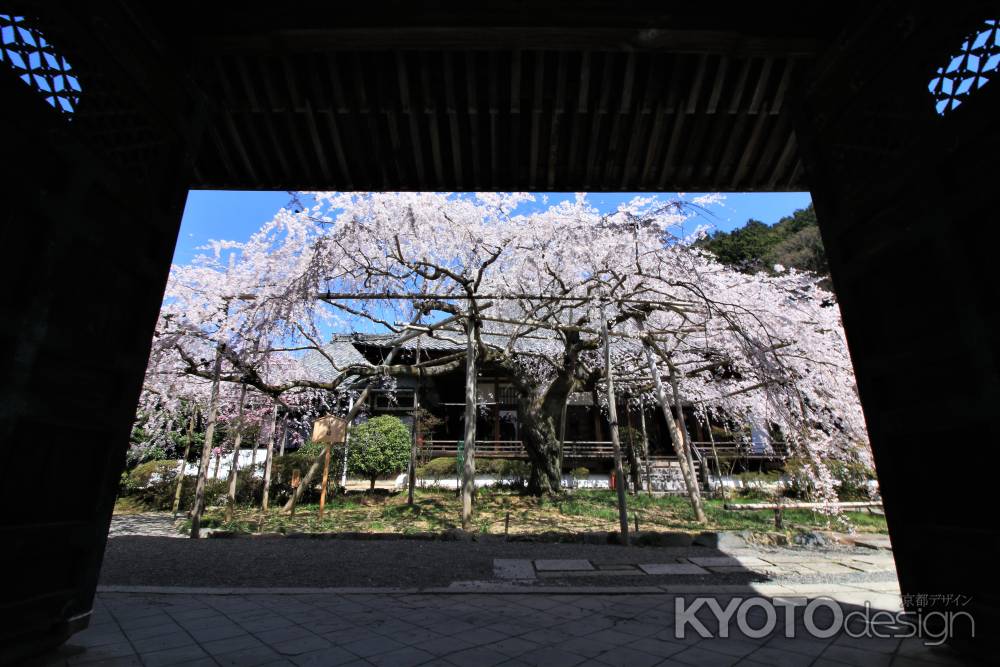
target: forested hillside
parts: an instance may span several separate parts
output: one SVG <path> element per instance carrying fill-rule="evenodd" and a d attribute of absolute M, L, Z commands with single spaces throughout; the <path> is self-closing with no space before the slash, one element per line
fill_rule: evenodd
<path fill-rule="evenodd" d="M 829 271 L 813 207 L 811 203 L 807 208 L 801 209 L 770 226 L 751 218 L 745 225 L 730 232 L 717 231 L 696 243 L 715 254 L 721 262 L 749 273 L 760 271 L 772 272 L 775 264 L 810 271 L 828 278 Z"/>

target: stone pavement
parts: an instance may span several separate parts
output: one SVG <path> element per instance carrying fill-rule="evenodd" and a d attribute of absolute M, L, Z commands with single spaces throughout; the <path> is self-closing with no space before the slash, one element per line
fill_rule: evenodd
<path fill-rule="evenodd" d="M 108 537 L 133 536 L 166 537 L 187 537 L 176 529 L 181 520 L 175 519 L 170 512 L 146 512 L 134 514 L 117 514 L 113 515 Z"/>
<path fill-rule="evenodd" d="M 810 551 L 733 549 L 729 553 L 718 556 L 675 555 L 669 562 L 624 562 L 619 559 L 603 561 L 594 559 L 520 559 L 500 558 L 494 559 L 494 578 L 502 580 L 526 581 L 540 579 L 628 577 L 641 577 L 649 575 L 698 575 L 710 577 L 714 574 L 734 575 L 738 574 L 759 575 L 773 581 L 814 579 L 818 577 L 831 579 L 831 575 L 872 575 L 868 578 L 895 580 L 895 567 L 891 552 L 878 550 L 867 551 Z M 649 559 L 655 558 L 658 554 L 649 554 Z"/>
<path fill-rule="evenodd" d="M 71 638 L 69 645 L 34 665 L 362 665 L 405 666 L 422 664 L 459 666 L 532 665 L 558 667 L 582 664 L 646 666 L 651 665 L 868 665 L 920 666 L 963 664 L 946 648 L 928 648 L 918 639 L 855 639 L 843 633 L 824 639 L 805 636 L 802 615 L 795 614 L 795 639 L 784 638 L 784 622 L 764 637 L 751 638 L 734 631 L 729 638 L 703 638 L 689 627 L 683 638 L 675 637 L 676 596 L 665 593 L 610 595 L 571 589 L 493 594 L 473 592 L 449 594 L 357 593 L 318 590 L 310 593 L 248 593 L 220 594 L 207 589 L 200 593 L 98 593 L 91 628 Z M 720 626 L 709 618 L 703 605 L 696 615 L 714 635 Z M 761 609 L 751 609 L 747 617 L 755 628 L 767 620 Z M 715 590 L 715 600 L 726 606 L 732 596 Z M 858 591 L 858 601 L 875 593 Z"/>

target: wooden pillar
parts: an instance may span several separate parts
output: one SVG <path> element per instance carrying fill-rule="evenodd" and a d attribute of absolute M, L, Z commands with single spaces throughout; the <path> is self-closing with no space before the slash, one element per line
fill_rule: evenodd
<path fill-rule="evenodd" d="M 419 380 L 414 392 L 411 431 L 411 437 L 410 458 L 408 468 L 408 494 L 407 503 L 412 506 L 414 502 L 414 494 L 416 483 L 416 472 L 418 443 L 420 436 L 419 411 L 420 384 Z"/>
<path fill-rule="evenodd" d="M 976 637 L 970 635 L 968 623 L 956 623 L 952 642 L 994 656 L 1000 635 L 983 629 L 1000 626 L 1000 580 L 994 576 L 1000 530 L 990 504 L 962 502 L 969 492 L 994 486 L 992 465 L 962 466 L 949 457 L 950 450 L 982 451 L 983 438 L 994 433 L 1000 386 L 997 305 L 1000 301 L 1000 282 L 996 277 L 996 250 L 1000 245 L 995 196 L 1000 178 L 1000 82 L 993 80 L 969 95 L 959 107 L 939 116 L 927 87 L 939 68 L 946 68 L 969 35 L 983 29 L 986 16 L 980 3 L 908 5 L 904 21 L 892 3 L 879 6 L 842 39 L 845 45 L 821 59 L 822 67 L 804 74 L 809 85 L 798 105 L 796 132 L 844 324 L 869 433 L 904 600 L 920 595 L 968 596 L 969 602 L 961 608 L 975 619 Z"/>
<path fill-rule="evenodd" d="M 465 323 L 467 340 L 466 345 L 465 411 L 464 458 L 461 492 L 461 522 L 463 530 L 469 530 L 471 526 L 473 496 L 475 489 L 476 414 L 477 403 L 476 386 L 476 365 L 475 324 L 470 314 Z"/>
<path fill-rule="evenodd" d="M 601 320 L 604 344 L 605 380 L 609 413 L 610 433 L 613 450 L 620 529 L 622 544 L 627 546 L 629 542 L 629 530 L 626 494 L 627 481 L 623 473 L 622 456 L 619 435 L 616 400 L 611 362 L 610 342 L 606 320 L 602 313 Z"/>
<path fill-rule="evenodd" d="M 4 204 L 0 250 L 0 311 L 4 322 L 0 330 L 0 428 L 4 465 L 0 471 L 0 495 L 6 511 L 0 521 L 6 560 L 14 565 L 3 594 L 4 621 L 0 630 L 0 663 L 22 663 L 30 652 L 58 643 L 88 623 L 129 438 L 185 201 L 195 130 L 182 137 L 168 101 L 177 101 L 183 93 L 163 80 L 142 94 L 119 87 L 138 83 L 134 68 L 126 78 L 122 69 L 138 62 L 162 62 L 162 51 L 154 56 L 142 40 L 104 42 L 88 17 L 41 5 L 26 13 L 25 27 L 37 27 L 48 37 L 59 31 L 73 48 L 68 56 L 82 85 L 81 107 L 94 103 L 88 92 L 132 103 L 127 114 L 144 135 L 140 139 L 119 123 L 108 123 L 99 138 L 91 133 L 98 125 L 55 109 L 6 62 L 0 67 L 0 116 L 7 167 L 0 188 Z M 47 483 L 59 493 L 39 494 L 35 488 L 38 450 L 24 445 L 46 433 L 60 434 L 46 444 L 48 455 L 60 464 L 46 468 Z M 117 21 L 128 8 L 107 6 L 98 11 L 105 36 L 127 32 Z M 203 117 L 198 104 L 191 102 L 182 121 L 194 125 Z M 48 27 L 44 17 L 55 13 L 68 19 Z M 65 293 L 69 284 L 78 299 Z M 119 50 L 110 57 L 110 42 Z"/>

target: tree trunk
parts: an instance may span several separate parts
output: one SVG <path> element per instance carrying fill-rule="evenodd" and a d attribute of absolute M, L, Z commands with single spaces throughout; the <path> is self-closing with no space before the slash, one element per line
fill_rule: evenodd
<path fill-rule="evenodd" d="M 222 453 L 220 447 L 220 450 L 216 456 L 212 478 L 217 480 L 219 475 L 219 470 L 221 462 Z"/>
<path fill-rule="evenodd" d="M 237 418 L 235 424 L 236 433 L 234 439 L 234 448 L 231 467 L 228 477 L 228 484 L 227 503 L 225 515 L 226 522 L 232 521 L 236 499 L 238 468 L 239 457 L 241 448 L 243 425 L 243 414 L 247 388 L 246 384 L 241 384 L 241 388 L 239 401 Z"/>
<path fill-rule="evenodd" d="M 375 479 L 374 477 L 370 479 L 370 492 L 374 493 L 376 486 L 376 477 Z"/>
<path fill-rule="evenodd" d="M 656 396 L 667 424 L 673 448 L 685 483 L 685 487 L 697 522 L 704 524 L 707 520 L 702 506 L 699 489 L 692 470 L 688 465 L 688 454 L 686 450 L 684 438 L 671 410 L 653 353 L 648 343 L 644 341 L 643 345 L 648 367 L 654 383 Z M 641 320 L 635 320 L 641 334 L 644 330 Z"/>
<path fill-rule="evenodd" d="M 722 471 L 714 438 L 711 422 L 706 411 L 705 414 L 705 420 L 710 441 L 717 472 L 719 483 L 719 489 L 720 497 L 725 501 L 726 497 Z"/>
<path fill-rule="evenodd" d="M 205 488 L 209 462 L 213 445 L 214 433 L 217 417 L 219 398 L 220 378 L 222 362 L 222 354 L 221 349 L 217 349 L 213 370 L 213 377 L 205 435 L 195 492 L 195 496 L 191 516 L 192 523 L 190 537 L 195 538 L 200 538 L 200 531 L 201 517 L 204 505 Z"/>
<path fill-rule="evenodd" d="M 271 424 L 271 432 L 268 440 L 266 454 L 263 481 L 262 503 L 261 507 L 263 515 L 267 513 L 269 501 L 269 492 L 272 468 L 273 453 L 276 436 L 278 406 L 278 402 L 275 401 L 273 409 Z M 283 422 L 283 432 L 285 425 Z"/>
<path fill-rule="evenodd" d="M 627 546 L 629 542 L 629 529 L 626 499 L 626 486 L 627 482 L 624 476 L 622 466 L 622 457 L 617 416 L 616 398 L 614 389 L 613 374 L 611 368 L 611 360 L 609 336 L 606 321 L 602 313 L 602 332 L 604 340 L 604 352 L 605 370 L 611 441 L 613 446 L 617 497 L 622 544 Z"/>
<path fill-rule="evenodd" d="M 175 517 L 178 514 L 182 493 L 185 470 L 193 439 L 197 410 L 190 416 L 189 422 L 188 435 L 183 455 L 178 466 L 174 498 L 172 506 L 172 513 Z"/>
<path fill-rule="evenodd" d="M 559 415 L 554 415 L 534 401 L 531 396 L 521 395 L 518 404 L 518 415 L 521 439 L 528 457 L 531 468 L 528 483 L 528 492 L 534 495 L 546 495 L 558 492 L 561 482 L 559 463 L 560 444 L 556 429 L 556 425 Z"/>
<path fill-rule="evenodd" d="M 644 405 L 640 400 L 640 417 L 641 431 L 643 439 L 643 457 L 645 462 L 646 486 L 647 494 L 651 496 L 653 492 L 651 480 L 651 464 L 649 448 L 649 442 L 645 417 L 644 410 Z"/>
<path fill-rule="evenodd" d="M 700 452 L 695 447 L 692 442 L 686 424 L 686 419 L 684 414 L 682 400 L 679 391 L 679 385 L 674 368 L 672 365 L 669 369 L 669 380 L 671 384 L 673 397 L 677 412 L 678 425 L 684 444 L 689 466 L 692 472 L 695 470 L 694 459 L 696 456 L 700 465 L 699 470 L 705 490 L 709 490 L 708 485 L 707 468 L 704 460 Z"/>
<path fill-rule="evenodd" d="M 627 444 L 625 450 L 626 458 L 629 465 L 629 475 L 632 485 L 632 494 L 637 495 L 641 489 L 641 481 L 639 465 L 639 457 L 636 449 L 632 424 L 631 411 L 627 401 L 626 402 Z"/>
<path fill-rule="evenodd" d="M 466 356 L 464 459 L 462 486 L 462 499 L 461 522 L 463 530 L 469 530 L 471 524 L 473 495 L 475 487 L 476 411 L 477 398 L 476 389 L 476 364 L 475 323 L 470 315 L 465 322 L 467 338 Z"/>

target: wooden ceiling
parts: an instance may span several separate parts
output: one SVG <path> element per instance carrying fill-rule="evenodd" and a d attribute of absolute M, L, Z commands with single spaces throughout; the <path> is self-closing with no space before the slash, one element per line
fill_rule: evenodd
<path fill-rule="evenodd" d="M 351 6 L 312 2 L 293 7 L 236 3 L 104 3 L 125 8 L 123 23 L 110 23 L 109 33 L 124 29 L 155 51 L 164 80 L 189 83 L 201 99 L 200 145 L 193 157 L 193 188 L 394 190 L 703 191 L 805 190 L 809 188 L 799 160 L 792 118 L 795 98 L 820 56 L 829 51 L 858 3 L 840 3 L 830 9 L 775 5 L 769 9 L 692 7 L 693 3 L 534 2 L 410 3 L 375 0 Z M 82 12 L 68 3 L 61 20 Z M 86 117 L 86 88 L 84 84 L 80 115 Z"/>

